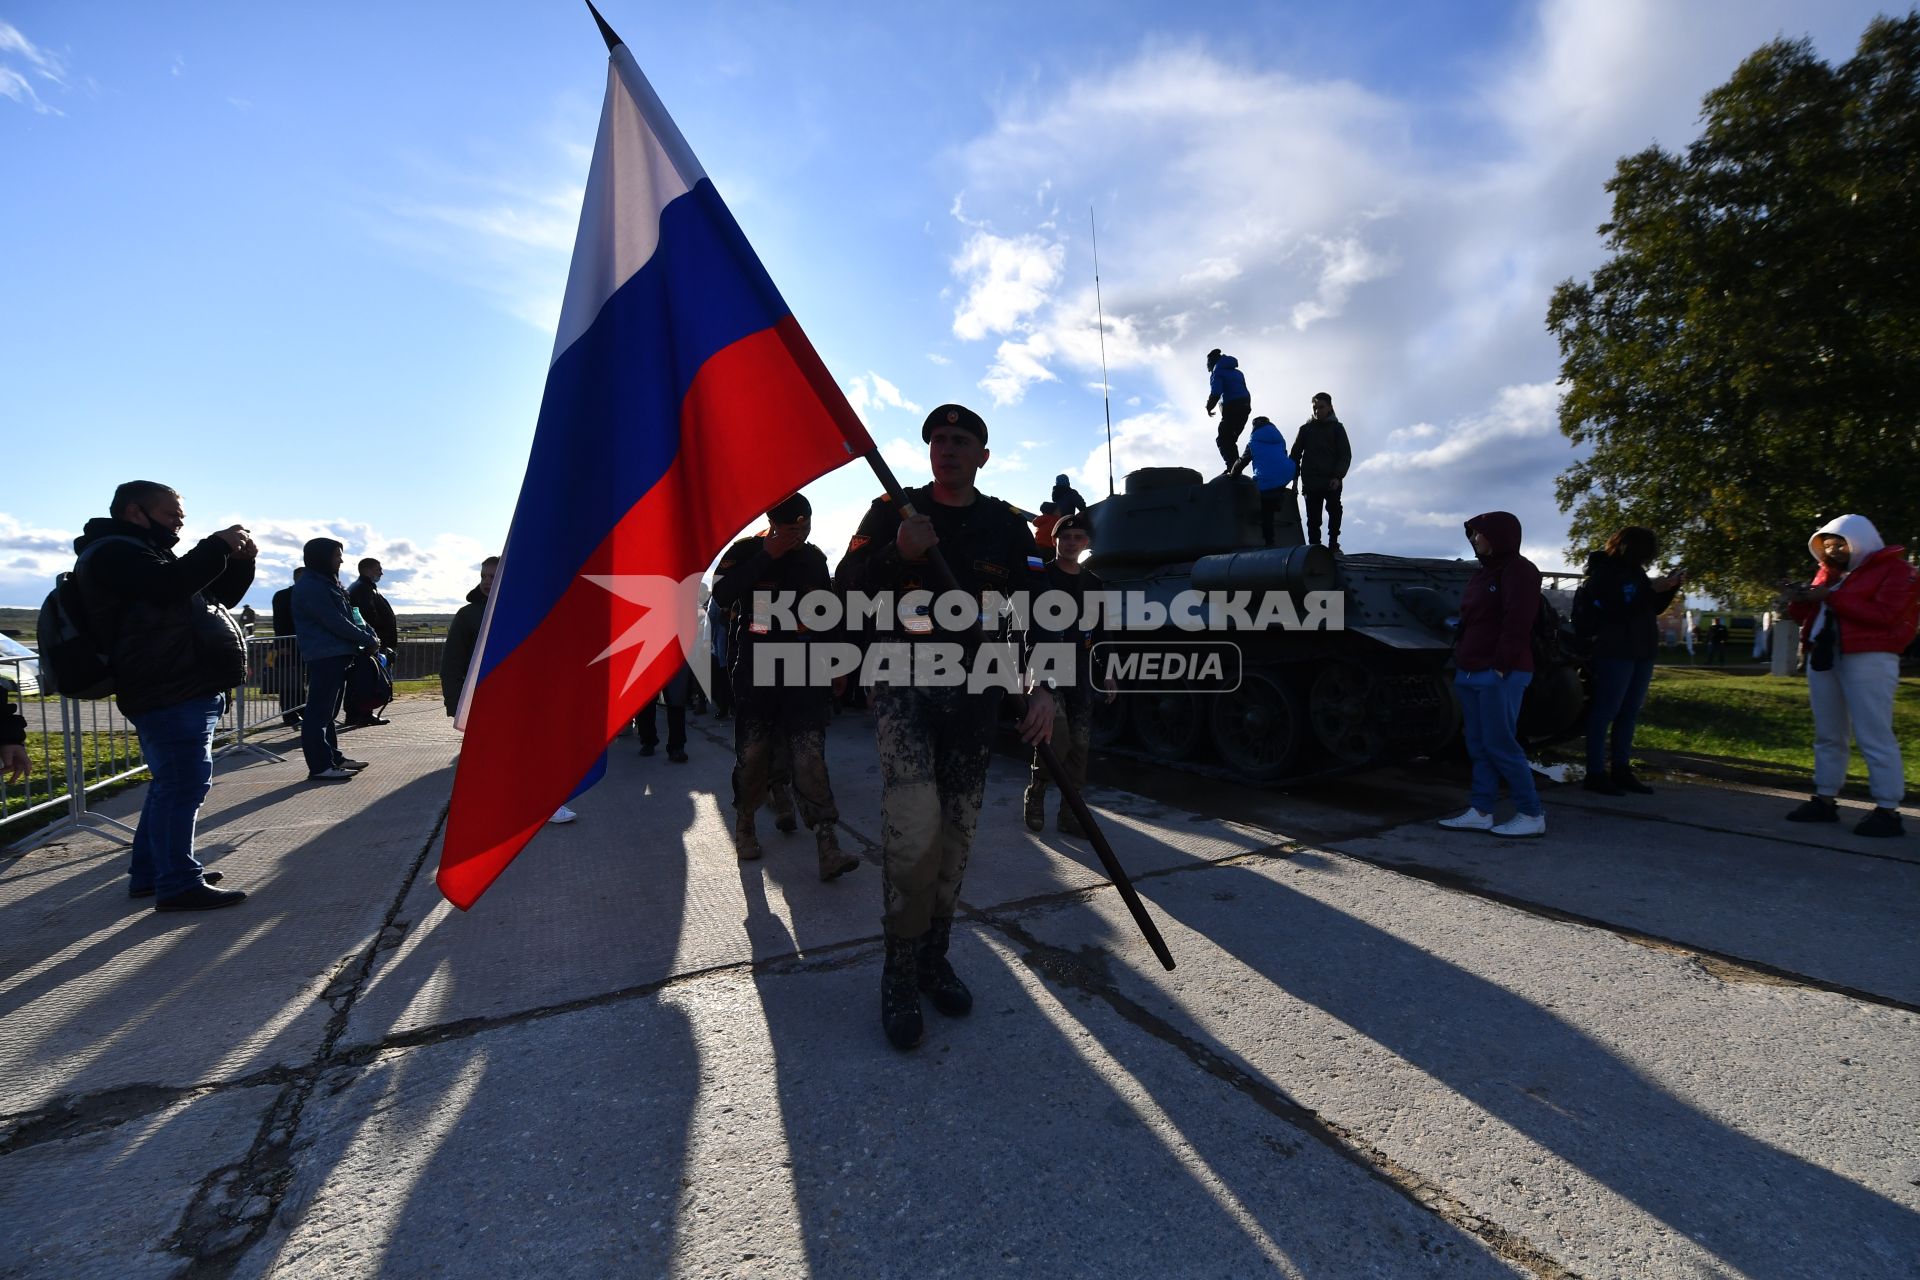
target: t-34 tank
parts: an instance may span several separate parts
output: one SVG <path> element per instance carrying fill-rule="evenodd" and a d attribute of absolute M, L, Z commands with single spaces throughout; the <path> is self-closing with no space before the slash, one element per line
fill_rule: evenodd
<path fill-rule="evenodd" d="M 1268 592 L 1292 596 L 1292 613 L 1311 619 L 1308 592 L 1340 591 L 1345 614 L 1342 629 L 1297 630 L 1278 625 L 1242 627 L 1228 611 L 1207 608 L 1204 621 L 1226 633 L 1200 634 L 1166 625 L 1154 630 L 1109 631 L 1108 640 L 1161 642 L 1234 641 L 1240 650 L 1241 682 L 1231 693 L 1168 688 L 1126 693 L 1112 705 L 1097 705 L 1096 745 L 1135 742 L 1151 756 L 1172 760 L 1212 753 L 1232 772 L 1259 782 L 1346 764 L 1435 753 L 1457 737 L 1460 710 L 1451 685 L 1452 625 L 1475 562 L 1343 553 L 1305 544 L 1297 507 L 1276 512 L 1275 547 L 1263 547 L 1258 490 L 1247 477 L 1203 479 L 1187 468 L 1153 468 L 1129 473 L 1124 492 L 1090 507 L 1095 539 L 1090 565 L 1114 592 L 1133 593 L 1165 608 L 1183 593 L 1250 592 L 1254 621 Z M 1520 714 L 1522 739 L 1536 742 L 1562 736 L 1580 724 L 1585 704 L 1582 674 L 1561 650 L 1536 672 Z"/>

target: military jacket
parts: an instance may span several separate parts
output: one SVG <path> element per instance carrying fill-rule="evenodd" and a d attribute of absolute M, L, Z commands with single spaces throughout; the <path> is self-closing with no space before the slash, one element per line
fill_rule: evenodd
<path fill-rule="evenodd" d="M 937 545 L 962 589 L 981 603 L 989 591 L 1008 599 L 1023 591 L 1035 598 L 1051 585 L 1031 528 L 1005 501 L 978 493 L 967 507 L 950 507 L 934 500 L 931 485 L 902 492 L 915 511 L 930 516 L 939 541 Z M 893 593 L 896 598 L 920 589 L 938 595 L 943 589 L 930 561 L 908 561 L 898 551 L 895 540 L 902 518 L 889 495 L 882 495 L 869 507 L 835 573 L 835 584 L 844 592 Z M 966 642 L 968 637 L 931 625 L 905 629 L 891 619 L 893 628 L 886 638 L 898 640 Z M 991 636 L 1004 630 L 1004 619 L 983 618 L 983 632 Z M 1026 640 L 1059 639 L 1057 635 L 1029 628 Z"/>
<path fill-rule="evenodd" d="M 754 597 L 762 591 L 773 597 L 790 591 L 797 596 L 834 589 L 824 552 L 810 543 L 803 543 L 776 560 L 765 551 L 765 535 L 755 535 L 737 540 L 723 555 L 717 566 L 711 600 L 728 614 L 728 666 L 733 668 L 747 648 L 761 638 L 795 639 L 796 634 L 775 613 L 755 614 Z"/>

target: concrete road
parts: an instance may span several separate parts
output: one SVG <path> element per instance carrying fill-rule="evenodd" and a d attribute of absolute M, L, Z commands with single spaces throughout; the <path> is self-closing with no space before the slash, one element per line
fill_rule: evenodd
<path fill-rule="evenodd" d="M 731 726 L 697 718 L 689 765 L 640 758 L 625 739 L 572 826 L 547 828 L 471 913 L 452 911 L 431 885 L 457 742 L 435 702 L 409 702 L 350 746 L 374 766 L 350 785 L 311 787 L 298 761 L 223 764 L 201 826 L 205 857 L 254 896 L 231 912 L 163 917 L 125 899 L 124 852 L 87 836 L 0 866 L 0 1276 L 1257 1276 L 1912 1277 L 1920 1273 L 1920 839 L 1876 842 L 1778 821 L 1792 795 L 1669 779 L 1654 797 L 1611 800 L 1549 787 L 1550 837 L 1529 843 L 1442 832 L 1431 821 L 1462 806 L 1458 778 L 1396 767 L 1278 792 L 1115 759 L 1096 762 L 1095 806 L 1179 961 L 1171 974 L 1154 962 L 1086 845 L 1020 825 L 1018 759 L 996 758 L 954 951 L 978 1001 L 970 1019 L 931 1019 L 923 1047 L 895 1054 L 878 1031 L 878 780 L 868 719 L 843 717 L 829 733 L 844 839 L 867 863 L 832 885 L 814 877 L 811 839 L 763 830 L 767 859 L 737 863 L 723 818 Z M 138 791 L 103 806 L 130 815 Z"/>

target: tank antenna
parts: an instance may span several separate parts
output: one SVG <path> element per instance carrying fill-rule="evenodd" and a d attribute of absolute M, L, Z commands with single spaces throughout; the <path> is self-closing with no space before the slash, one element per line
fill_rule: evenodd
<path fill-rule="evenodd" d="M 1090 206 L 1089 213 L 1093 252 L 1097 313 L 1103 382 L 1103 403 L 1105 415 L 1109 477 L 1109 498 L 1115 494 L 1110 398 L 1107 369 L 1104 351 L 1104 317 L 1101 297 L 1097 250 L 1097 227 L 1092 206 Z"/>

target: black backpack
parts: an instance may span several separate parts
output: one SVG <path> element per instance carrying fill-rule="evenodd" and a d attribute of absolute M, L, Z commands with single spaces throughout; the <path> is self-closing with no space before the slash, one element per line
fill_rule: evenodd
<path fill-rule="evenodd" d="M 1590 581 L 1583 580 L 1572 600 L 1570 620 L 1574 634 L 1582 640 L 1590 642 L 1598 633 L 1600 624 L 1600 607 L 1593 594 Z"/>
<path fill-rule="evenodd" d="M 1543 593 L 1533 624 L 1530 639 L 1536 671 L 1552 666 L 1565 665 L 1581 655 L 1579 651 L 1586 647 L 1563 622 L 1556 608 Z M 1578 602 L 1576 598 L 1575 612 L 1578 617 Z"/>
<path fill-rule="evenodd" d="M 109 541 L 139 541 L 128 537 L 106 537 L 90 545 L 76 561 L 75 569 L 58 575 L 38 614 L 39 674 L 42 693 L 77 699 L 101 699 L 115 692 L 108 654 L 90 621 L 76 576 L 88 555 L 97 547 Z"/>

